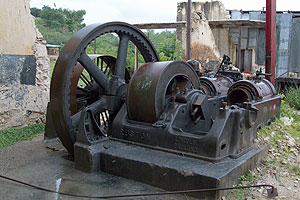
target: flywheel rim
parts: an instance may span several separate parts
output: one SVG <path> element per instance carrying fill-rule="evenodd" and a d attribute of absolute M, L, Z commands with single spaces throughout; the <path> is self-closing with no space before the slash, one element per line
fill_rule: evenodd
<path fill-rule="evenodd" d="M 117 33 L 121 41 L 120 34 L 122 34 L 129 38 L 139 50 L 146 62 L 150 62 L 159 61 L 159 57 L 154 47 L 151 42 L 140 30 L 133 26 L 123 22 L 111 22 L 104 24 L 93 24 L 85 27 L 73 35 L 63 48 L 57 61 L 54 70 L 51 83 L 50 92 L 50 102 L 54 105 L 51 113 L 55 129 L 61 141 L 70 154 L 73 154 L 73 146 L 76 140 L 75 130 L 73 125 L 69 108 L 69 98 L 71 81 L 73 68 L 84 53 L 88 45 L 98 37 L 108 33 Z"/>

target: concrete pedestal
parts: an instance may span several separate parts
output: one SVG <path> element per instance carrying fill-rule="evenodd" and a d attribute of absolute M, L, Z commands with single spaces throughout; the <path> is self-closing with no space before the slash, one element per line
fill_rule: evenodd
<path fill-rule="evenodd" d="M 193 158 L 186 157 L 175 154 L 117 141 L 109 140 L 105 140 L 94 147 L 75 144 L 75 166 L 79 169 L 91 172 L 100 168 L 101 171 L 141 182 L 167 190 L 182 190 L 208 188 L 228 187 L 237 181 L 240 176 L 255 168 L 256 164 L 267 154 L 268 146 L 264 145 L 258 143 L 255 148 L 237 159 L 227 158 L 219 162 L 214 163 Z M 198 193 L 189 194 L 198 198 L 217 199 L 224 195 L 224 191 L 216 191 L 218 192 Z M 85 159 L 77 159 L 78 156 Z"/>

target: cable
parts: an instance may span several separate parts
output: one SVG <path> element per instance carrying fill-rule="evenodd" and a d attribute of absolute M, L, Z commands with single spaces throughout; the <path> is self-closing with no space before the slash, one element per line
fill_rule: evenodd
<path fill-rule="evenodd" d="M 110 195 L 104 196 L 92 196 L 86 195 L 72 194 L 63 192 L 59 192 L 41 187 L 27 183 L 14 179 L 1 175 L 0 174 L 0 178 L 6 179 L 10 181 L 14 182 L 39 190 L 47 192 L 54 193 L 67 196 L 85 198 L 105 199 L 120 198 L 136 197 L 149 196 L 169 195 L 176 194 L 196 193 L 200 192 L 219 191 L 223 190 L 244 189 L 258 187 L 270 187 L 271 189 L 271 193 L 274 193 L 276 189 L 273 185 L 265 184 L 256 185 L 242 186 L 231 187 L 217 188 L 202 189 L 186 190 L 175 191 L 157 192 L 153 193 L 133 194 Z"/>

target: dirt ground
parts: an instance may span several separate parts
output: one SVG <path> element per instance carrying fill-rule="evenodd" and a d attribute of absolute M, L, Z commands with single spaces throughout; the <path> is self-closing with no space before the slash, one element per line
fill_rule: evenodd
<path fill-rule="evenodd" d="M 102 173 L 91 174 L 82 172 L 74 169 L 74 163 L 66 158 L 67 153 L 62 146 L 53 146 L 44 144 L 43 136 L 39 135 L 31 141 L 25 141 L 19 142 L 12 146 L 0 150 L 0 173 L 7 176 L 54 190 L 72 193 L 103 195 L 137 193 L 160 191 L 163 190 L 148 185 L 126 179 Z M 252 173 L 256 180 L 253 184 L 273 184 L 278 190 L 279 196 L 274 199 L 300 199 L 300 175 L 291 170 L 291 166 L 300 166 L 300 147 L 299 140 L 295 141 L 287 135 L 280 140 L 277 148 L 271 146 L 268 156 L 256 168 Z M 61 196 L 57 194 L 47 193 L 29 188 L 20 185 L 6 180 L 0 179 L 0 199 L 74 199 L 74 197 Z M 222 197 L 222 199 L 268 199 L 266 190 L 262 188 L 256 188 L 242 196 L 230 196 Z M 181 195 L 170 195 L 168 196 L 138 198 L 141 199 L 187 199 L 192 200 L 193 198 Z M 287 154 L 283 154 L 280 148 L 284 149 L 289 146 L 289 150 Z M 265 138 L 267 143 L 269 138 Z"/>
<path fill-rule="evenodd" d="M 268 156 L 257 167 L 254 171 L 253 170 L 256 179 L 255 184 L 271 184 L 275 186 L 278 191 L 278 196 L 274 199 L 300 199 L 300 138 L 294 135 L 299 135 L 299 129 L 300 125 L 299 122 L 294 122 L 292 118 L 282 117 L 279 122 L 272 124 L 270 128 L 271 134 L 267 136 L 263 136 L 263 140 L 267 143 L 272 143 L 270 150 L 269 148 Z M 262 189 L 252 189 L 249 195 L 245 199 L 268 199 L 266 190 Z M 300 111 L 293 111 L 295 114 L 300 115 Z M 258 134 L 264 134 L 263 132 Z M 294 127 L 293 129 L 290 127 Z"/>
<path fill-rule="evenodd" d="M 300 176 L 293 173 L 286 167 L 287 163 L 276 163 L 272 162 L 273 155 L 272 154 L 272 149 L 271 149 L 267 159 L 270 161 L 259 164 L 254 172 L 255 176 L 259 179 L 254 184 L 270 184 L 276 187 L 278 191 L 278 196 L 274 199 L 285 199 L 289 200 L 293 199 L 298 200 L 300 199 Z M 268 199 L 266 189 L 251 189 L 250 195 L 244 198 L 247 199 Z M 300 166 L 300 156 L 298 155 L 296 156 L 292 155 L 289 157 L 289 161 L 295 163 Z"/>

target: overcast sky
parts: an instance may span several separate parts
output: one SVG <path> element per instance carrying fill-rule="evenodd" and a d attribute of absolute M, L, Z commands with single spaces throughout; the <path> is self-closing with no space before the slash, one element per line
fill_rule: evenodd
<path fill-rule="evenodd" d="M 51 7 L 62 8 L 67 8 L 73 10 L 77 10 L 82 9 L 86 10 L 85 21 L 86 24 L 109 22 L 110 21 L 123 21 L 129 23 L 139 23 L 162 22 L 176 22 L 177 2 L 183 2 L 179 0 L 30 0 L 31 7 L 35 7 L 42 8 L 43 5 L 47 5 Z M 226 9 L 260 10 L 265 6 L 267 0 L 222 0 Z M 300 0 L 277 0 L 277 10 L 284 11 L 291 10 L 300 11 Z"/>

